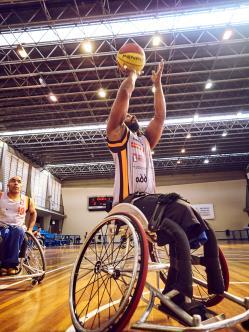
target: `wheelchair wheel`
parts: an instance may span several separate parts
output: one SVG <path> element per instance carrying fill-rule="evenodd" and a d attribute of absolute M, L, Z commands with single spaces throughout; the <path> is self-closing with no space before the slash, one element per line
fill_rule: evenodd
<path fill-rule="evenodd" d="M 207 288 L 198 284 L 194 283 L 193 288 L 193 298 L 202 302 L 206 307 L 210 307 L 215 305 L 222 301 L 223 297 L 221 295 L 213 294 L 208 294 Z M 193 277 L 201 280 L 207 282 L 206 272 L 204 266 L 200 264 L 203 253 L 201 247 L 200 249 L 191 251 L 192 269 Z M 154 262 L 160 262 L 165 264 L 169 264 L 169 250 L 168 245 L 160 247 L 155 243 L 149 243 L 149 249 L 151 260 Z M 219 249 L 219 258 L 224 282 L 225 286 L 225 291 L 227 291 L 229 286 L 229 273 L 227 263 L 225 258 L 220 248 Z M 167 270 L 162 270 L 164 271 L 160 271 L 160 278 L 165 285 L 167 281 Z"/>
<path fill-rule="evenodd" d="M 27 232 L 25 234 L 27 245 L 25 256 L 22 261 L 22 267 L 27 274 L 40 274 L 40 276 L 34 278 L 40 282 L 45 276 L 45 270 L 46 268 L 45 259 L 44 255 L 43 250 L 39 242 L 31 233 Z"/>
<path fill-rule="evenodd" d="M 74 327 L 78 331 L 121 331 L 127 324 L 131 318 L 137 306 L 143 291 L 148 268 L 148 245 L 146 235 L 140 223 L 134 218 L 130 216 L 120 215 L 113 215 L 106 218 L 93 230 L 86 240 L 76 261 L 71 275 L 69 301 L 71 315 Z M 126 246 L 121 240 L 121 236 L 127 236 Z M 100 233 L 104 241 L 98 243 L 97 239 Z"/>

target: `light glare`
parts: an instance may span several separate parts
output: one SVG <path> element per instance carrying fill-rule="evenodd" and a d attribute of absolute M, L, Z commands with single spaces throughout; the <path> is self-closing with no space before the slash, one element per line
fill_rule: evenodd
<path fill-rule="evenodd" d="M 25 49 L 23 48 L 25 47 L 19 46 L 17 48 L 17 52 L 22 58 L 26 58 L 28 55 Z"/>
<path fill-rule="evenodd" d="M 49 99 L 53 102 L 57 102 L 58 100 L 57 96 L 52 93 L 49 94 Z"/>
<path fill-rule="evenodd" d="M 152 42 L 153 46 L 159 46 L 161 42 L 161 40 L 160 36 L 156 35 L 154 36 L 153 37 Z"/>
<path fill-rule="evenodd" d="M 222 39 L 225 40 L 227 40 L 231 38 L 232 34 L 232 30 L 226 30 L 223 35 Z"/>
<path fill-rule="evenodd" d="M 206 82 L 205 89 L 210 89 L 213 85 L 212 81 L 210 80 L 209 80 Z"/>
<path fill-rule="evenodd" d="M 98 91 L 98 93 L 99 97 L 104 98 L 105 98 L 107 94 L 105 90 L 102 88 L 101 87 Z"/>
<path fill-rule="evenodd" d="M 91 42 L 90 41 L 86 41 L 82 43 L 82 47 L 83 51 L 85 51 L 87 53 L 92 53 L 93 49 L 93 46 Z"/>
<path fill-rule="evenodd" d="M 227 132 L 225 130 L 222 134 L 222 137 L 226 137 L 227 136 Z"/>

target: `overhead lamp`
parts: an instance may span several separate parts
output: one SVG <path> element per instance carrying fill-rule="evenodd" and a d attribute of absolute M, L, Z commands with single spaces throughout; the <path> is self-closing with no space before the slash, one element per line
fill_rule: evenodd
<path fill-rule="evenodd" d="M 158 35 L 154 35 L 152 39 L 152 45 L 155 46 L 159 46 L 161 42 L 161 37 Z"/>
<path fill-rule="evenodd" d="M 186 136 L 187 139 L 191 138 L 191 134 L 189 132 Z"/>
<path fill-rule="evenodd" d="M 19 55 L 21 58 L 26 58 L 28 55 L 26 51 L 23 46 L 19 45 L 18 44 L 16 51 Z"/>
<path fill-rule="evenodd" d="M 93 43 L 89 40 L 85 40 L 82 44 L 82 48 L 84 52 L 88 53 L 92 53 L 93 51 Z"/>
<path fill-rule="evenodd" d="M 156 153 L 153 151 L 151 151 L 151 154 L 154 155 Z"/>
<path fill-rule="evenodd" d="M 217 149 L 216 145 L 214 145 L 211 149 L 211 151 L 215 152 Z"/>
<path fill-rule="evenodd" d="M 237 112 L 236 116 L 239 117 L 241 117 L 242 113 L 240 110 L 239 112 Z"/>
<path fill-rule="evenodd" d="M 39 80 L 39 82 L 42 87 L 46 87 L 47 85 L 44 79 L 42 79 L 44 78 L 40 76 L 38 80 Z"/>
<path fill-rule="evenodd" d="M 181 151 L 181 153 L 185 153 L 186 149 L 185 151 L 185 148 L 182 148 Z"/>
<path fill-rule="evenodd" d="M 156 89 L 157 88 L 153 85 L 151 90 L 152 90 L 153 93 L 155 93 Z"/>
<path fill-rule="evenodd" d="M 197 121 L 199 118 L 199 114 L 197 113 L 196 112 L 193 118 L 194 121 Z"/>
<path fill-rule="evenodd" d="M 105 98 L 107 94 L 106 92 L 107 91 L 102 88 L 101 87 L 98 91 L 98 93 L 99 97 L 104 98 Z"/>
<path fill-rule="evenodd" d="M 205 159 L 204 162 L 204 164 L 208 164 L 209 163 L 209 159 Z"/>
<path fill-rule="evenodd" d="M 210 89 L 213 85 L 212 81 L 211 80 L 207 80 L 206 84 L 205 85 L 205 89 Z"/>
<path fill-rule="evenodd" d="M 227 131 L 223 131 L 222 136 L 222 137 L 226 137 L 227 135 Z"/>
<path fill-rule="evenodd" d="M 57 102 L 58 100 L 57 96 L 55 95 L 51 92 L 50 94 L 49 92 L 49 99 L 53 102 Z"/>
<path fill-rule="evenodd" d="M 177 164 L 180 164 L 181 162 L 182 161 L 178 159 L 177 162 Z"/>
<path fill-rule="evenodd" d="M 233 31 L 229 29 L 227 29 L 224 33 L 222 39 L 224 40 L 226 40 L 230 39 L 233 33 Z"/>

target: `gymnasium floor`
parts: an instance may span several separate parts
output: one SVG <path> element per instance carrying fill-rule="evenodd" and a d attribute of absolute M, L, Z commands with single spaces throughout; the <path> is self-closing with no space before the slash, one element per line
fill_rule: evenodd
<path fill-rule="evenodd" d="M 78 245 L 58 248 L 46 248 L 45 253 L 47 265 L 47 274 L 42 284 L 33 287 L 30 281 L 20 281 L 2 282 L 0 277 L 0 319 L 1 323 L 0 328 L 1 332 L 8 332 L 12 331 L 19 332 L 25 332 L 29 331 L 36 332 L 50 332 L 67 331 L 72 325 L 69 312 L 68 297 L 69 282 L 71 269 L 80 247 Z M 249 243 L 226 243 L 222 242 L 220 245 L 225 255 L 229 265 L 230 279 L 230 291 L 239 296 L 249 296 L 249 275 L 248 271 L 249 257 Z M 218 309 L 229 314 L 234 313 L 239 309 L 224 300 Z M 168 318 L 156 310 L 152 310 L 151 321 L 161 323 Z M 141 300 L 135 315 L 133 322 L 141 315 L 144 305 Z M 239 325 L 231 329 L 223 329 L 223 331 L 244 331 Z M 128 326 L 126 331 L 132 331 Z"/>

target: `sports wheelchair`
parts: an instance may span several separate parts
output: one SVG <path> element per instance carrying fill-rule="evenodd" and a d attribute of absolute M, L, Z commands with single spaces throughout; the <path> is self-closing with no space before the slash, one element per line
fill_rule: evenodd
<path fill-rule="evenodd" d="M 191 259 L 193 286 L 193 298 L 208 307 L 216 305 L 225 298 L 240 306 L 242 313 L 230 318 L 225 318 L 224 314 L 217 314 L 210 318 L 203 320 L 200 315 L 196 314 L 191 315 L 171 300 L 179 292 L 173 288 L 167 293 L 163 295 L 160 289 L 167 281 L 171 261 L 168 244 L 159 248 L 156 243 L 156 234 L 148 231 L 148 222 L 143 213 L 136 206 L 126 203 L 122 203 L 115 206 L 110 212 L 94 229 L 87 237 L 75 262 L 70 281 L 69 302 L 72 321 L 76 331 L 122 331 L 130 321 L 136 309 L 141 298 L 146 304 L 146 308 L 140 319 L 130 327 L 137 329 L 168 331 L 209 331 L 242 323 L 244 327 L 248 329 L 249 307 L 249 298 L 241 298 L 227 292 L 229 284 L 229 273 L 225 258 L 219 248 L 219 258 L 225 289 L 224 294 L 209 294 L 203 249 L 191 250 Z M 167 314 L 170 319 L 164 319 L 165 322 L 171 322 L 166 325 L 152 324 L 147 321 L 153 308 L 159 309 L 161 302 L 172 314 Z M 156 272 L 156 278 L 151 278 L 151 272 L 147 281 L 147 270 Z M 95 239 L 101 234 L 104 240 L 101 244 Z M 144 287 L 148 288 L 148 292 L 144 292 Z"/>
<path fill-rule="evenodd" d="M 24 240 L 19 255 L 19 264 L 18 269 L 15 275 L 7 276 L 0 276 L 0 282 L 14 280 L 31 280 L 31 284 L 34 286 L 39 283 L 43 280 L 45 276 L 46 266 L 44 254 L 44 250 L 36 237 L 32 234 L 28 232 L 25 232 Z"/>

